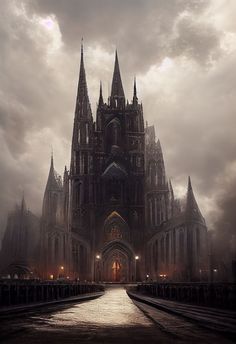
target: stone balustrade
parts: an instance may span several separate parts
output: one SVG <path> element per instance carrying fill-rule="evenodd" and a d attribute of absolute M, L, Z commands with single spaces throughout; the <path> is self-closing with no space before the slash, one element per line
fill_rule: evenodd
<path fill-rule="evenodd" d="M 230 283 L 144 283 L 137 286 L 137 291 L 154 296 L 160 298 L 181 302 L 194 304 L 204 306 L 223 308 L 230 309 L 235 309 L 236 303 L 236 284 Z"/>
<path fill-rule="evenodd" d="M 0 307 L 5 307 L 9 306 L 29 304 L 36 303 L 40 302 L 40 303 L 63 299 L 77 296 L 82 294 L 100 292 L 104 290 L 104 287 L 101 285 L 89 283 L 85 283 L 57 281 L 52 281 L 48 282 L 44 281 L 22 280 L 0 280 Z"/>

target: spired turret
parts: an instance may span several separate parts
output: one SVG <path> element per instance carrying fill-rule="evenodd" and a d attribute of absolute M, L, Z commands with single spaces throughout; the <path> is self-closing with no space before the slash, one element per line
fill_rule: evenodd
<path fill-rule="evenodd" d="M 93 121 L 90 103 L 89 100 L 84 62 L 83 43 L 81 46 L 81 55 L 80 68 L 78 88 L 76 104 L 74 120 L 73 135 L 72 140 L 71 161 L 71 165 L 70 174 L 74 176 L 81 174 L 87 174 L 90 167 L 89 164 L 90 158 L 87 150 L 91 150 L 93 142 Z"/>
<path fill-rule="evenodd" d="M 125 105 L 125 96 L 123 87 L 122 82 L 119 65 L 118 56 L 117 52 L 116 50 L 115 57 L 115 62 L 113 75 L 111 91 L 110 103 L 112 107 L 124 107 Z"/>
<path fill-rule="evenodd" d="M 136 76 L 134 79 L 133 95 L 133 105 L 136 106 L 138 105 L 137 89 L 136 84 Z"/>
<path fill-rule="evenodd" d="M 189 175 L 188 180 L 188 186 L 186 202 L 185 215 L 186 213 L 186 220 L 189 222 L 200 222 L 204 224 L 205 224 L 205 221 L 198 206 L 197 202 L 195 198 L 191 182 L 191 179 Z"/>
<path fill-rule="evenodd" d="M 50 166 L 49 173 L 45 190 L 43 202 L 42 217 L 44 222 L 52 224 L 54 224 L 58 222 L 61 222 L 62 218 L 61 217 L 61 211 L 60 209 L 63 190 L 62 182 L 61 178 L 57 173 L 54 168 L 54 163 L 53 154 L 51 157 L 51 162 Z"/>
<path fill-rule="evenodd" d="M 164 160 L 160 141 L 159 139 L 156 143 L 155 130 L 154 126 L 150 126 L 145 128 L 146 144 L 146 153 L 145 151 L 146 159 L 146 220 L 148 224 L 149 228 L 156 228 L 168 219 L 169 211 L 169 190 L 168 183 L 166 183 L 166 178 Z"/>

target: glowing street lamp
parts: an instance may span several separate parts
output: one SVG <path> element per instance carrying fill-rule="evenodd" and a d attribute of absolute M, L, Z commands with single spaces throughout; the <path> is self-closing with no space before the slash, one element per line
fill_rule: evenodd
<path fill-rule="evenodd" d="M 99 262 L 101 258 L 101 255 L 100 254 L 96 254 L 94 261 L 94 280 L 95 282 L 97 278 L 100 278 L 97 276 L 99 267 Z"/>
<path fill-rule="evenodd" d="M 64 269 L 64 266 L 60 266 L 60 268 L 63 272 Z"/>
<path fill-rule="evenodd" d="M 135 260 L 139 260 L 139 256 L 135 256 Z"/>
<path fill-rule="evenodd" d="M 49 276 L 52 281 L 54 277 L 54 275 L 53 274 L 49 274 L 51 275 Z"/>

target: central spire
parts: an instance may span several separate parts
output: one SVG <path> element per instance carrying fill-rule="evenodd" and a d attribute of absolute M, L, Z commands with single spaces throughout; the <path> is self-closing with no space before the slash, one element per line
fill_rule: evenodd
<path fill-rule="evenodd" d="M 80 67 L 79 78 L 77 96 L 76 104 L 76 108 L 75 112 L 77 117 L 91 117 L 92 115 L 89 99 L 88 94 L 85 69 L 84 64 L 83 39 L 82 38 L 81 47 L 81 56 Z"/>
<path fill-rule="evenodd" d="M 112 83 L 111 93 L 111 97 L 116 99 L 125 98 L 122 82 L 121 78 L 119 65 L 118 58 L 117 50 L 116 49 L 115 58 L 115 63 L 113 76 Z"/>

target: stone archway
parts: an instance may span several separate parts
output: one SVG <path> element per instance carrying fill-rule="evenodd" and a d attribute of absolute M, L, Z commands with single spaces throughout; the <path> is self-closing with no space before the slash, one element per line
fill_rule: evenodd
<path fill-rule="evenodd" d="M 102 253 L 102 280 L 104 281 L 116 283 L 126 282 L 130 282 L 134 280 L 135 274 L 134 253 L 130 246 L 126 243 L 120 240 L 116 240 L 109 243 L 103 248 Z"/>

